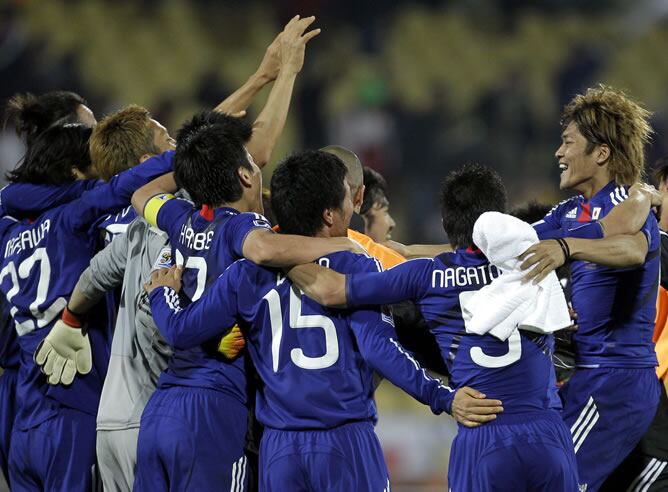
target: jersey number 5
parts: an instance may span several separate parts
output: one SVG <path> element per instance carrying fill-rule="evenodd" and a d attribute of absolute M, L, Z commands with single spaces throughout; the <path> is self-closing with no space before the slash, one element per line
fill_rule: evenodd
<path fill-rule="evenodd" d="M 290 291 L 289 322 L 288 326 L 293 329 L 318 328 L 324 330 L 326 351 L 324 355 L 317 357 L 310 357 L 304 354 L 301 348 L 293 348 L 290 353 L 291 361 L 300 368 L 312 370 L 327 368 L 336 363 L 339 357 L 339 346 L 335 326 L 332 320 L 323 315 L 301 315 L 301 292 L 291 287 Z M 268 304 L 272 334 L 272 353 L 273 371 L 277 373 L 279 366 L 279 360 L 283 328 L 283 318 L 280 297 L 276 290 L 272 289 L 264 297 Z"/>

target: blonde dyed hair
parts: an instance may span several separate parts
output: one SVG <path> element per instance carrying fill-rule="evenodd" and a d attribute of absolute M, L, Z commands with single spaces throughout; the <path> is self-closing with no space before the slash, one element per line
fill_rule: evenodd
<path fill-rule="evenodd" d="M 644 175 L 645 161 L 645 145 L 650 141 L 653 131 L 649 123 L 650 112 L 632 100 L 622 91 L 601 84 L 597 87 L 590 88 L 583 94 L 577 95 L 565 106 L 560 123 L 565 128 L 570 122 L 574 122 L 588 143 L 586 151 L 591 154 L 595 146 L 606 144 L 610 150 L 610 156 L 608 166 L 611 178 L 619 185 L 631 185 L 641 180 Z"/>
<path fill-rule="evenodd" d="M 151 116 L 148 110 L 138 105 L 131 105 L 123 109 L 109 115 L 102 119 L 93 130 L 90 140 L 90 152 L 93 165 L 102 179 L 108 180 L 117 174 L 138 164 L 141 157 L 147 154 L 151 155 L 160 153 L 154 143 L 154 132 L 151 122 Z"/>

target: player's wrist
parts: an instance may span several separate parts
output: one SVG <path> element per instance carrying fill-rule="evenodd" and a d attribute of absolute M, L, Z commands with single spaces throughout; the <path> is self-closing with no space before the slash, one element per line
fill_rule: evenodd
<path fill-rule="evenodd" d="M 68 326 L 72 328 L 78 329 L 82 329 L 85 323 L 85 315 L 82 313 L 76 313 L 72 311 L 66 305 L 61 316 L 61 320 Z"/>

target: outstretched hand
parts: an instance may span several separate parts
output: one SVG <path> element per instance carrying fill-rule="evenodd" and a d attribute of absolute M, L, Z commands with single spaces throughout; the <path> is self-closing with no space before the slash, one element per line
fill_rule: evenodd
<path fill-rule="evenodd" d="M 307 43 L 321 32 L 321 29 L 315 29 L 305 33 L 306 29 L 315 21 L 315 16 L 302 18 L 298 15 L 293 17 L 279 36 L 280 46 L 280 60 L 281 70 L 288 70 L 293 73 L 297 73 L 301 70 L 304 60 L 305 47 Z"/>
<path fill-rule="evenodd" d="M 151 280 L 144 284 L 144 288 L 149 295 L 155 288 L 163 286 L 169 287 L 178 292 L 181 288 L 181 280 L 183 268 L 175 265 L 169 268 L 162 268 L 155 271 L 151 274 Z"/>

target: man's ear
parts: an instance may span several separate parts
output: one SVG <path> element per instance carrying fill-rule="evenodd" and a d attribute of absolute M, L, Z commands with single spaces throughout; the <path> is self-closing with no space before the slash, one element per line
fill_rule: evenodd
<path fill-rule="evenodd" d="M 330 227 L 333 225 L 334 221 L 334 213 L 332 209 L 328 208 L 324 210 L 323 215 L 323 221 L 325 225 L 325 226 Z"/>
<path fill-rule="evenodd" d="M 597 154 L 596 158 L 597 164 L 602 165 L 606 164 L 611 156 L 611 152 L 610 148 L 607 144 L 603 144 L 598 146 Z"/>
<path fill-rule="evenodd" d="M 362 184 L 355 193 L 353 197 L 353 209 L 355 213 L 359 214 L 363 202 L 365 189 L 365 186 Z"/>
<path fill-rule="evenodd" d="M 250 188 L 252 185 L 252 172 L 244 166 L 242 165 L 238 167 L 237 173 L 241 183 L 243 187 Z"/>

